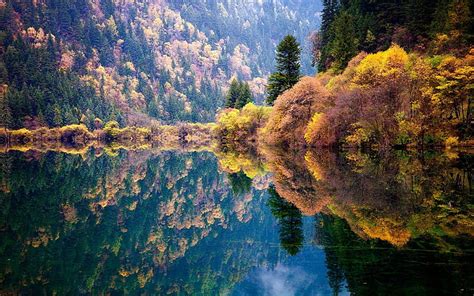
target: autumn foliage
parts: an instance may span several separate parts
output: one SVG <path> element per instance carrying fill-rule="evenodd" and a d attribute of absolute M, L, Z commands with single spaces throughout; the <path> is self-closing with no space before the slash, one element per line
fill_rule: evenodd
<path fill-rule="evenodd" d="M 303 77 L 294 87 L 284 93 L 276 100 L 269 120 L 262 132 L 263 141 L 268 144 L 273 145 L 283 145 L 295 147 L 302 146 L 305 142 L 304 137 L 307 125 L 315 112 L 323 112 L 327 110 L 331 104 L 331 99 L 330 94 L 321 82 L 317 78 L 307 77 Z"/>
<path fill-rule="evenodd" d="M 337 75 L 323 73 L 314 78 L 307 77 L 277 99 L 269 121 L 264 130 L 263 138 L 269 145 L 287 145 L 332 146 L 339 145 L 360 147 L 367 146 L 380 148 L 398 146 L 419 146 L 456 145 L 472 137 L 472 105 L 474 74 L 474 48 L 464 57 L 449 55 L 428 57 L 416 54 L 409 54 L 399 46 L 394 45 L 387 50 L 372 54 L 361 53 L 353 59 L 343 73 Z"/>
<path fill-rule="evenodd" d="M 472 106 L 474 71 L 474 48 L 462 58 L 450 55 L 428 57 L 413 53 L 409 54 L 397 45 L 392 45 L 388 50 L 371 54 L 361 53 L 350 61 L 347 68 L 340 74 L 322 73 L 315 77 L 304 77 L 293 87 L 278 97 L 264 127 L 259 129 L 263 121 L 246 111 L 229 109 L 221 113 L 218 118 L 221 126 L 220 138 L 238 140 L 247 139 L 258 130 L 260 141 L 267 145 L 300 148 L 304 146 L 344 146 L 381 148 L 415 146 L 454 146 L 463 144 L 473 136 L 472 119 Z M 258 124 L 251 120 L 254 116 L 257 120 Z"/>
<path fill-rule="evenodd" d="M 216 119 L 217 123 L 217 129 L 216 127 L 217 134 L 222 144 L 227 144 L 233 142 L 256 142 L 257 132 L 268 120 L 270 116 L 271 107 L 257 106 L 252 103 L 247 103 L 241 110 L 232 108 L 225 109 L 219 113 Z"/>

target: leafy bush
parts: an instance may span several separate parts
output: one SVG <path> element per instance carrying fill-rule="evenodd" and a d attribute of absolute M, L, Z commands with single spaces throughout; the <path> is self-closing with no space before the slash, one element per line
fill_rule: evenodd
<path fill-rule="evenodd" d="M 407 52 L 397 45 L 395 45 L 384 51 L 367 55 L 355 68 L 355 74 L 352 81 L 355 87 L 372 87 L 383 84 L 388 79 L 396 79 L 403 74 L 409 58 Z"/>
<path fill-rule="evenodd" d="M 307 143 L 309 144 L 313 143 L 318 134 L 320 130 L 320 128 L 324 119 L 324 115 L 323 113 L 319 113 L 317 112 L 312 116 L 311 120 L 308 124 L 304 137 Z"/>
<path fill-rule="evenodd" d="M 59 128 L 59 132 L 61 136 L 61 139 L 63 142 L 76 143 L 80 141 L 85 141 L 93 137 L 92 133 L 88 130 L 86 126 L 82 124 L 76 124 L 74 125 L 70 125 Z"/>
<path fill-rule="evenodd" d="M 445 146 L 448 148 L 452 148 L 450 147 L 455 146 L 459 144 L 459 140 L 458 137 L 448 137 L 445 141 Z"/>
<path fill-rule="evenodd" d="M 252 103 L 248 103 L 240 110 L 231 108 L 225 109 L 218 114 L 216 131 L 219 138 L 223 143 L 245 141 L 255 141 L 256 139 L 258 129 L 262 127 L 268 120 L 270 116 L 271 107 L 257 106 Z"/>
<path fill-rule="evenodd" d="M 24 143 L 31 142 L 33 139 L 33 132 L 27 129 L 23 128 L 22 129 L 10 131 L 10 141 L 18 143 Z"/>
<path fill-rule="evenodd" d="M 105 134 L 106 138 L 110 140 L 117 139 L 121 131 L 119 126 L 118 122 L 114 121 L 108 121 L 104 127 L 103 131 Z"/>

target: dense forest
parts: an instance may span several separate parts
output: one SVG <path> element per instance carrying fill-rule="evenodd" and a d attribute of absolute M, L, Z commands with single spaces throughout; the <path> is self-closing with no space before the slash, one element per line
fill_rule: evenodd
<path fill-rule="evenodd" d="M 313 61 L 321 72 L 330 69 L 342 71 L 353 57 L 362 51 L 370 53 L 385 50 L 394 42 L 406 50 L 432 54 L 455 53 L 462 55 L 466 53 L 466 46 L 471 45 L 474 40 L 474 22 L 472 16 L 474 9 L 474 2 L 467 0 L 439 0 L 435 1 L 419 0 L 407 0 L 387 1 L 383 0 L 369 1 L 365 0 L 353 1 L 324 0 L 321 29 L 318 33 L 314 34 L 312 39 L 314 47 Z"/>
<path fill-rule="evenodd" d="M 330 147 L 339 146 L 384 148 L 471 146 L 474 133 L 473 119 L 474 75 L 474 33 L 473 2 L 461 0 L 431 2 L 426 1 L 324 1 L 321 30 L 310 36 L 313 43 L 313 62 L 318 66 L 319 72 L 315 77 L 302 77 L 300 69 L 300 48 L 292 36 L 285 37 L 277 47 L 276 60 L 276 72 L 270 75 L 267 88 L 267 103 L 274 105 L 266 120 L 242 116 L 230 116 L 235 110 L 224 110 L 218 117 L 221 134 L 230 134 L 236 129 L 240 135 L 235 139 L 258 138 L 260 142 L 266 145 L 293 147 Z"/>
<path fill-rule="evenodd" d="M 273 51 L 277 42 L 290 30 L 302 42 L 318 24 L 319 3 L 311 4 L 309 9 L 297 6 L 302 1 L 216 1 L 189 3 L 182 1 L 115 1 L 111 0 L 91 1 L 59 0 L 34 1 L 15 0 L 0 2 L 0 70 L 1 96 L 0 109 L 9 116 L 2 116 L 1 124 L 11 128 L 49 126 L 84 123 L 91 128 L 95 119 L 116 120 L 121 124 L 144 125 L 154 119 L 170 123 L 178 121 L 213 121 L 215 112 L 224 102 L 223 90 L 227 89 L 233 77 L 247 81 L 254 97 L 263 99 L 265 78 L 272 69 Z M 310 67 L 308 50 L 306 70 Z"/>

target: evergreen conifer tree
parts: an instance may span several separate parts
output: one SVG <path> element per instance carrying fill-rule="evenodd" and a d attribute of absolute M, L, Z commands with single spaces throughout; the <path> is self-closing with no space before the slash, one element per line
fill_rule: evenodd
<path fill-rule="evenodd" d="M 334 37 L 334 34 L 331 29 L 331 25 L 335 18 L 339 8 L 339 0 L 324 0 L 323 3 L 322 19 L 320 33 L 321 31 L 321 47 L 320 52 L 321 50 L 318 66 L 318 71 L 322 71 L 326 70 L 327 65 L 327 61 L 329 57 L 328 49 L 327 45 L 331 42 Z"/>
<path fill-rule="evenodd" d="M 227 108 L 234 108 L 237 101 L 240 95 L 240 86 L 238 81 L 234 78 L 232 81 L 226 97 L 226 101 L 225 106 Z"/>
<path fill-rule="evenodd" d="M 300 59 L 301 49 L 295 37 L 291 35 L 287 35 L 280 43 L 277 47 L 276 58 L 276 67 L 277 71 L 270 76 L 267 88 L 267 98 L 266 102 L 270 105 L 272 105 L 278 96 L 290 88 L 297 83 L 300 77 Z"/>
<path fill-rule="evenodd" d="M 4 93 L 0 94 L 0 127 L 4 128 L 6 132 L 6 130 L 9 126 L 11 124 L 12 118 L 11 112 L 10 108 L 8 104 L 7 98 Z"/>
<path fill-rule="evenodd" d="M 243 108 L 246 104 L 252 102 L 252 96 L 249 85 L 247 82 L 241 82 L 240 85 L 240 93 L 238 98 L 234 106 L 235 108 L 239 109 Z"/>
<path fill-rule="evenodd" d="M 358 42 L 356 29 L 354 25 L 355 23 L 354 18 L 348 11 L 342 11 L 336 18 L 333 23 L 333 28 L 335 35 L 333 39 L 330 44 L 330 50 L 332 54 L 332 57 L 334 60 L 332 67 L 337 70 L 342 71 L 346 67 L 348 63 L 357 53 L 359 44 Z"/>
<path fill-rule="evenodd" d="M 247 103 L 252 102 L 252 95 L 248 83 L 239 81 L 237 79 L 233 79 L 232 81 L 226 97 L 225 108 L 235 108 L 240 109 L 244 107 Z"/>

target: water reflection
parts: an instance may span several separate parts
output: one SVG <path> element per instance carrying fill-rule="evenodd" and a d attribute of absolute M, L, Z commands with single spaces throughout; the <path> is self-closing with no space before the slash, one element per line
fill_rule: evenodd
<path fill-rule="evenodd" d="M 303 224 L 302 219 L 302 215 L 299 209 L 294 205 L 281 197 L 276 190 L 273 185 L 268 189 L 269 195 L 268 204 L 274 217 L 278 219 L 279 233 L 281 247 L 291 255 L 296 255 L 300 250 L 303 244 L 304 237 L 302 228 Z"/>
<path fill-rule="evenodd" d="M 235 224 L 251 218 L 253 205 L 253 195 L 234 198 L 229 190 L 225 176 L 219 173 L 214 156 L 208 153 L 195 153 L 185 154 L 166 152 L 159 155 L 149 155 L 141 153 L 124 153 L 116 157 L 103 156 L 95 157 L 92 152 L 84 157 L 72 155 L 49 153 L 44 155 L 26 154 L 9 155 L 5 163 L 13 164 L 2 173 L 3 190 L 1 194 L 2 267 L 1 274 L 2 289 L 8 291 L 33 291 L 42 290 L 62 294 L 75 292 L 78 286 L 82 293 L 116 290 L 133 293 L 141 289 L 150 289 L 155 292 L 165 292 L 183 288 L 183 274 L 166 275 L 180 259 L 194 260 L 196 272 L 189 272 L 189 278 L 205 273 L 209 284 L 218 276 L 218 272 L 212 269 L 199 270 L 201 256 L 189 257 L 188 252 L 206 238 L 219 236 L 221 232 Z M 206 282 L 194 281 L 190 278 L 185 286 L 189 292 L 205 290 Z M 232 251 L 226 254 L 214 254 L 217 258 L 232 257 Z"/>
<path fill-rule="evenodd" d="M 347 221 L 355 233 L 366 239 L 381 239 L 397 247 L 405 246 L 410 240 L 425 236 L 433 236 L 441 239 L 463 235 L 474 236 L 473 185 L 473 154 L 463 153 L 449 155 L 438 153 L 410 154 L 406 152 L 399 152 L 383 154 L 365 154 L 357 151 L 351 152 L 336 153 L 329 151 L 308 151 L 304 155 L 272 150 L 266 152 L 265 156 L 272 172 L 276 191 L 286 200 L 292 203 L 305 215 L 314 215 L 320 213 L 337 216 Z M 450 250 L 449 244 L 440 242 L 440 247 Z"/>
<path fill-rule="evenodd" d="M 440 251 L 432 246 L 438 243 L 435 238 L 419 238 L 409 242 L 404 248 L 394 248 L 389 243 L 379 240 L 365 240 L 356 235 L 344 220 L 335 216 L 321 214 L 318 218 L 317 228 L 319 228 L 317 240 L 325 249 L 329 283 L 335 295 L 337 291 L 343 292 L 346 287 L 353 295 L 457 295 L 472 294 L 473 288 L 473 274 L 474 270 L 471 263 L 474 258 L 472 251 L 472 239 L 468 244 L 465 238 L 451 239 L 450 243 L 464 249 L 453 252 Z"/>
<path fill-rule="evenodd" d="M 312 151 L 305 154 L 267 149 L 259 155 L 229 151 L 223 152 L 145 151 L 105 153 L 96 149 L 77 155 L 61 153 L 15 152 L 0 154 L 0 293 L 99 294 L 108 292 L 156 294 L 310 295 L 347 294 L 471 294 L 473 290 L 474 272 L 469 263 L 473 261 L 474 213 L 472 183 L 473 163 L 471 154 L 409 153 L 366 154 L 359 152 Z"/>

